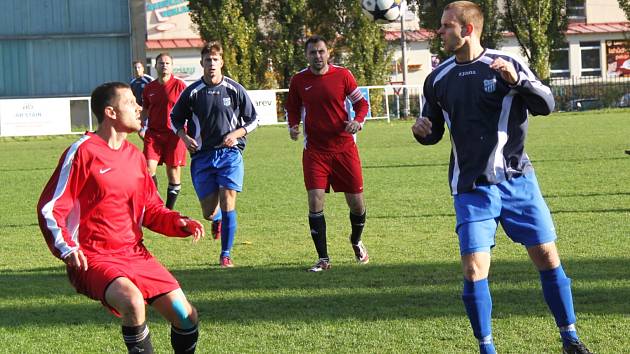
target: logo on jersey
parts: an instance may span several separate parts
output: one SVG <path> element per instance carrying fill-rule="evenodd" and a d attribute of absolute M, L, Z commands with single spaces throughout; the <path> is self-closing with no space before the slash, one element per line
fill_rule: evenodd
<path fill-rule="evenodd" d="M 229 97 L 225 97 L 227 98 L 223 98 L 223 102 L 224 106 L 231 106 L 231 98 Z"/>
<path fill-rule="evenodd" d="M 100 174 L 104 174 L 110 171 L 112 169 L 110 168 L 101 168 L 99 171 Z"/>
<path fill-rule="evenodd" d="M 483 80 L 484 87 L 484 91 L 488 93 L 492 93 L 495 92 L 496 88 L 496 78 L 494 78 L 487 80 Z"/>
<path fill-rule="evenodd" d="M 310 86 L 305 87 L 305 91 L 307 91 L 312 88 L 312 85 Z"/>

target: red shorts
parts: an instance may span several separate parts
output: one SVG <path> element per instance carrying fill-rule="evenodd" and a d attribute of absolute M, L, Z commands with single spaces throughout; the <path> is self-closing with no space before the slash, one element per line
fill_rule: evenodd
<path fill-rule="evenodd" d="M 165 294 L 180 288 L 179 284 L 170 272 L 166 269 L 142 246 L 137 246 L 132 253 L 109 255 L 88 256 L 88 270 L 84 271 L 73 268 L 67 268 L 68 277 L 77 292 L 85 295 L 92 299 L 101 301 L 103 305 L 109 308 L 115 315 L 120 316 L 105 300 L 105 292 L 107 288 L 116 278 L 124 277 L 132 281 L 141 292 L 145 300 L 150 300 L 160 295 Z"/>
<path fill-rule="evenodd" d="M 356 194 L 363 192 L 363 182 L 360 158 L 356 146 L 354 146 L 345 151 L 333 153 L 327 153 L 305 149 L 303 152 L 303 169 L 305 186 L 307 190 L 318 189 L 323 189 L 328 193 L 331 185 L 335 192 L 342 192 Z"/>
<path fill-rule="evenodd" d="M 144 154 L 146 159 L 158 161 L 158 165 L 162 165 L 164 163 L 168 166 L 174 167 L 186 165 L 186 156 L 187 152 L 185 144 L 178 136 L 171 132 L 158 132 L 149 128 L 145 133 L 144 142 Z"/>

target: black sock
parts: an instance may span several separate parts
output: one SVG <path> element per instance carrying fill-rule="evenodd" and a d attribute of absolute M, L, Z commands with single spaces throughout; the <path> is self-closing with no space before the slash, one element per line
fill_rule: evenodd
<path fill-rule="evenodd" d="M 311 235 L 317 251 L 319 258 L 323 258 L 328 259 L 326 239 L 326 224 L 324 215 L 323 211 L 313 213 L 309 213 L 309 222 Z"/>
<path fill-rule="evenodd" d="M 167 191 L 167 199 L 165 205 L 168 209 L 173 209 L 179 193 L 181 189 L 181 184 L 173 184 L 169 183 Z"/>
<path fill-rule="evenodd" d="M 171 327 L 171 345 L 174 350 L 175 354 L 190 354 L 195 352 L 196 347 L 199 333 L 198 330 L 198 325 L 196 325 L 189 329 L 184 330 L 178 328 L 174 326 Z"/>
<path fill-rule="evenodd" d="M 153 181 L 156 188 L 157 190 L 158 188 L 158 180 L 156 175 L 152 175 L 151 177 Z"/>
<path fill-rule="evenodd" d="M 137 326 L 122 326 L 123 339 L 128 349 L 128 353 L 139 353 L 152 354 L 153 350 L 149 330 L 145 322 L 141 325 Z"/>
<path fill-rule="evenodd" d="M 366 211 L 364 211 L 362 215 L 356 215 L 351 212 L 349 213 L 352 232 L 351 235 L 350 240 L 353 245 L 357 245 L 361 241 L 361 237 L 365 222 L 366 218 Z"/>

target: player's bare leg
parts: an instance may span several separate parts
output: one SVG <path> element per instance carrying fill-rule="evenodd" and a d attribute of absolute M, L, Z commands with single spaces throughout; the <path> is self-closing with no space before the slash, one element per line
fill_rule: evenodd
<path fill-rule="evenodd" d="M 122 330 L 123 338 L 129 352 L 139 352 L 152 353 L 153 350 L 150 338 L 149 330 L 145 322 L 145 303 L 141 291 L 128 278 L 120 277 L 112 281 L 105 291 L 105 300 L 109 306 L 113 307 L 121 315 L 122 321 Z"/>
<path fill-rule="evenodd" d="M 330 260 L 327 251 L 326 228 L 326 223 L 324 213 L 325 189 L 312 189 L 307 191 L 308 200 L 310 232 L 318 255 L 318 260 L 316 264 L 307 270 L 313 272 L 317 272 L 330 269 Z"/>
<path fill-rule="evenodd" d="M 151 305 L 166 319 L 171 323 L 171 345 L 176 353 L 194 353 L 199 335 L 198 328 L 198 317 L 196 309 L 189 303 L 181 289 L 178 289 L 163 295 L 154 300 Z"/>
<path fill-rule="evenodd" d="M 153 180 L 157 190 L 158 186 L 158 181 L 156 175 L 158 163 L 158 161 L 149 159 L 148 161 L 147 159 L 147 169 L 149 174 Z"/>
<path fill-rule="evenodd" d="M 181 166 L 166 166 L 166 170 L 167 176 L 169 183 L 167 191 L 167 196 L 165 206 L 169 209 L 173 209 L 178 196 L 181 189 Z"/>
<path fill-rule="evenodd" d="M 345 198 L 350 210 L 349 216 L 352 231 L 350 237 L 350 241 L 357 261 L 361 264 L 367 264 L 369 261 L 369 256 L 366 248 L 361 239 L 362 234 L 366 218 L 366 210 L 364 200 L 363 193 L 345 193 Z"/>

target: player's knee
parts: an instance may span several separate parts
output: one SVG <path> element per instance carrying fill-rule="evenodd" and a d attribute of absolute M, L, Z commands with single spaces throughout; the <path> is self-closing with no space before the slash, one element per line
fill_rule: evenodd
<path fill-rule="evenodd" d="M 196 325 L 198 321 L 197 316 L 197 312 L 195 308 L 185 300 L 179 299 L 175 299 L 171 304 L 171 305 L 176 317 L 175 319 L 176 321 L 175 325 L 179 328 L 186 329 L 190 328 Z"/>
<path fill-rule="evenodd" d="M 463 271 L 465 279 L 469 281 L 477 281 L 483 279 L 487 277 L 484 273 L 476 264 L 472 263 L 473 264 L 467 264 L 463 266 Z"/>
<path fill-rule="evenodd" d="M 145 305 L 144 299 L 141 294 L 130 293 L 121 300 L 117 309 L 124 317 L 130 317 L 128 316 L 139 318 L 144 317 Z"/>

